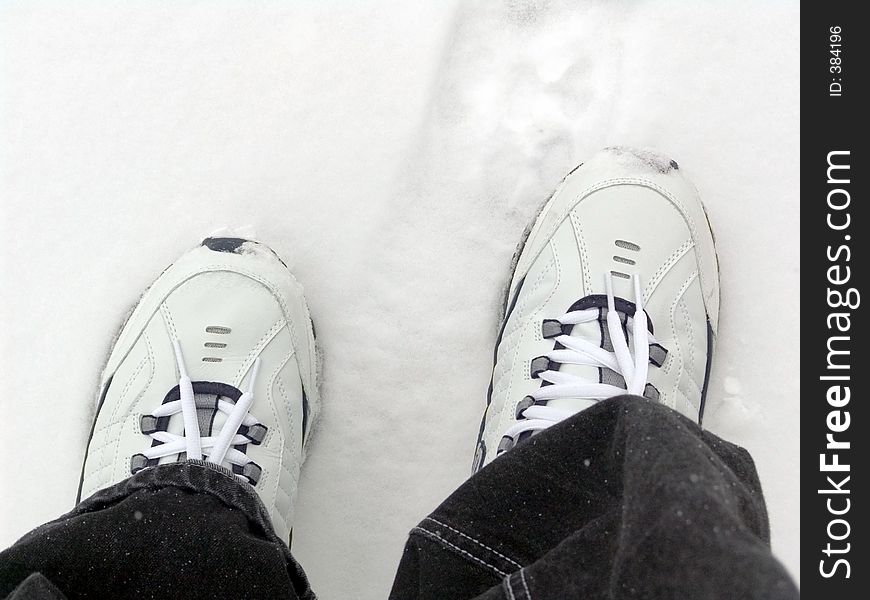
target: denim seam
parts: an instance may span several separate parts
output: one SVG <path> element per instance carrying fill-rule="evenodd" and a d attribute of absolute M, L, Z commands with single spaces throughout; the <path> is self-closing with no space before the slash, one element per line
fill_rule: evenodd
<path fill-rule="evenodd" d="M 435 533 L 428 530 L 420 526 L 418 526 L 412 529 L 412 533 L 416 531 L 422 534 L 426 537 L 434 538 L 438 542 L 473 560 L 474 561 L 488 567 L 502 577 L 507 576 L 507 573 L 495 566 L 452 543 Z"/>
<path fill-rule="evenodd" d="M 510 595 L 511 600 L 532 600 L 525 581 L 524 575 L 522 570 L 509 575 L 504 581 Z M 518 585 L 522 583 L 522 588 L 518 587 L 515 590 L 515 585 Z M 514 580 L 520 579 L 519 584 Z"/>
<path fill-rule="evenodd" d="M 517 567 L 517 568 L 522 569 L 523 565 L 518 562 L 495 550 L 489 546 L 483 543 L 471 536 L 442 522 L 431 517 L 427 517 L 423 520 L 428 520 L 457 534 L 471 541 Z"/>
<path fill-rule="evenodd" d="M 532 596 L 529 589 L 525 575 L 524 568 L 519 571 L 521 581 L 523 585 L 524 590 L 528 600 L 532 600 Z"/>
<path fill-rule="evenodd" d="M 507 590 L 507 595 L 510 600 L 517 600 L 513 592 L 512 587 L 510 583 L 510 576 L 508 576 L 503 579 L 503 587 Z"/>

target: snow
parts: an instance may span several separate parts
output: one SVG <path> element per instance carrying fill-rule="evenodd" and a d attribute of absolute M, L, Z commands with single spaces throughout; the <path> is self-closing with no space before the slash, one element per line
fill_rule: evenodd
<path fill-rule="evenodd" d="M 674 157 L 699 186 L 716 233 L 722 271 L 721 333 L 711 385 L 707 427 L 750 450 L 757 461 L 771 513 L 774 550 L 797 578 L 799 563 L 799 296 L 798 4 L 794 2 L 599 1 L 403 2 L 156 1 L 122 7 L 119 1 L 14 1 L 0 4 L 0 236 L 6 241 L 0 257 L 0 377 L 4 382 L 0 428 L 0 547 L 72 507 L 98 375 L 119 322 L 142 290 L 174 258 L 219 226 L 250 226 L 290 262 L 306 289 L 324 355 L 323 414 L 302 477 L 293 547 L 322 598 L 385 598 L 408 530 L 467 477 L 489 377 L 491 355 L 510 258 L 523 228 L 563 174 L 605 145 L 657 147 Z"/>

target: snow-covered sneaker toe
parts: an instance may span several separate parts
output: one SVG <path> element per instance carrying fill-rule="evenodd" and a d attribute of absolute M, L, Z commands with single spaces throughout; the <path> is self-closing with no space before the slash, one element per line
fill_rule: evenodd
<path fill-rule="evenodd" d="M 209 238 L 169 267 L 145 293 L 120 332 L 102 376 L 96 416 L 83 467 L 79 495 L 82 499 L 145 468 L 185 459 L 200 459 L 221 465 L 254 487 L 270 514 L 277 534 L 286 541 L 292 524 L 294 502 L 305 443 L 316 416 L 319 402 L 313 330 L 302 289 L 281 260 L 266 246 L 243 238 Z"/>
<path fill-rule="evenodd" d="M 536 433 L 604 399 L 627 393 L 641 395 L 670 407 L 698 422 L 702 419 L 719 309 L 718 266 L 711 229 L 695 188 L 683 176 L 676 162 L 655 153 L 624 148 L 608 148 L 569 174 L 546 203 L 517 254 L 496 349 L 492 380 L 473 465 L 474 471 Z"/>

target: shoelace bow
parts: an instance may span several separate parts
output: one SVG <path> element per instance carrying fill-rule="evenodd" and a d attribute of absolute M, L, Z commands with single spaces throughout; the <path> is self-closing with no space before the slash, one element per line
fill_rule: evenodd
<path fill-rule="evenodd" d="M 616 308 L 612 284 L 612 275 L 608 273 L 605 277 L 608 309 L 606 319 L 608 333 L 613 346 L 612 352 L 602 348 L 597 344 L 578 336 L 563 334 L 554 338 L 563 348 L 553 350 L 546 356 L 551 362 L 608 368 L 621 375 L 625 381 L 625 388 L 605 383 L 590 382 L 576 375 L 548 369 L 539 373 L 538 377 L 551 385 L 543 385 L 529 395 L 532 404 L 518 413 L 522 417 L 505 432 L 504 436 L 516 441 L 523 432 L 537 432 L 553 425 L 605 399 L 624 394 L 644 395 L 649 371 L 649 346 L 658 342 L 649 332 L 647 316 L 643 308 L 643 297 L 639 278 L 635 275 L 633 279 L 634 283 L 636 312 L 626 317 L 632 321 L 633 354 L 623 330 L 622 321 Z M 568 312 L 557 319 L 562 325 L 573 325 L 597 321 L 599 317 L 599 308 L 593 308 Z M 572 409 L 567 409 L 548 406 L 546 402 L 561 398 L 571 398 L 586 405 Z"/>
<path fill-rule="evenodd" d="M 173 347 L 180 375 L 179 382 L 180 399 L 162 404 L 151 413 L 153 417 L 166 417 L 181 413 L 184 425 L 184 436 L 160 430 L 146 434 L 160 443 L 144 450 L 141 454 L 150 460 L 185 452 L 188 459 L 201 460 L 203 456 L 203 450 L 207 451 L 206 462 L 243 466 L 251 462 L 250 458 L 244 453 L 230 446 L 252 443 L 249 438 L 237 432 L 242 425 L 250 427 L 260 422 L 249 413 L 254 396 L 254 387 L 260 364 L 260 357 L 254 360 L 247 388 L 234 404 L 222 399 L 217 402 L 217 409 L 226 415 L 226 419 L 218 435 L 201 437 L 193 384 L 187 372 L 180 345 L 177 339 L 173 339 Z"/>

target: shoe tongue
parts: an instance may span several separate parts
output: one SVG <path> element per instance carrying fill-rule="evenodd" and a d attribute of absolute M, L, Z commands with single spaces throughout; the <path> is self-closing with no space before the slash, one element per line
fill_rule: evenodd
<path fill-rule="evenodd" d="M 234 403 L 236 398 L 241 396 L 241 392 L 230 385 L 208 382 L 193 382 L 194 394 L 194 399 L 197 406 L 197 415 L 200 437 L 217 436 L 221 430 L 228 416 L 217 408 L 218 401 L 222 400 Z M 183 415 L 179 413 L 170 417 L 166 431 L 179 435 L 184 434 Z M 176 462 L 185 458 L 185 454 L 180 454 L 161 458 L 160 463 Z M 167 396 L 167 400 L 177 399 L 179 397 L 177 387 Z M 202 453 L 207 456 L 207 450 Z"/>
<path fill-rule="evenodd" d="M 219 432 L 225 418 L 225 416 L 222 412 L 217 410 L 216 401 L 221 398 L 219 395 L 211 394 L 201 394 L 193 394 L 197 405 L 197 414 L 200 433 L 201 437 L 206 437 Z"/>

